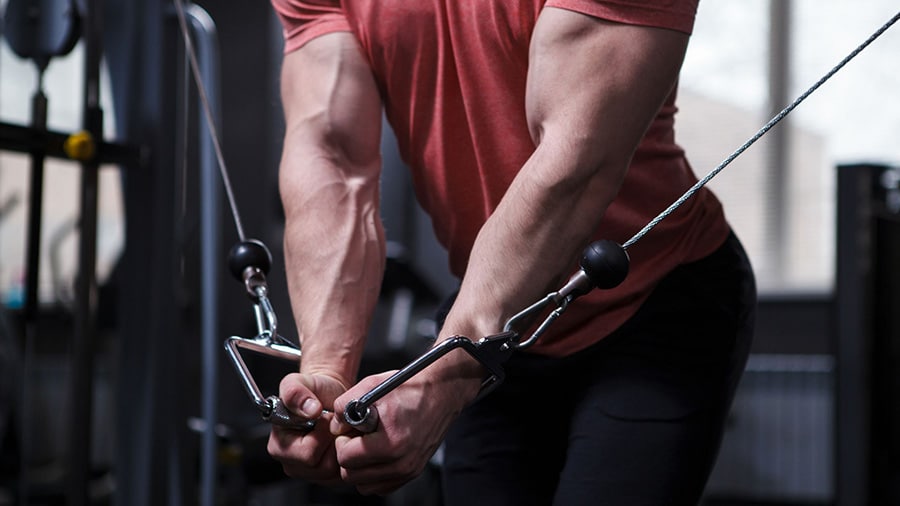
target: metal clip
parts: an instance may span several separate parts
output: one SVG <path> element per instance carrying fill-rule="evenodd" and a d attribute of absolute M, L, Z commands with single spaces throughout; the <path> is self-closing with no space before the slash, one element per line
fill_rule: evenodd
<path fill-rule="evenodd" d="M 510 318 L 504 326 L 504 332 L 513 332 L 516 326 L 525 327 L 532 318 L 549 306 L 555 304 L 556 306 L 527 340 L 511 344 L 517 350 L 523 350 L 534 344 L 546 331 L 549 327 L 566 309 L 571 301 L 577 297 L 590 291 L 593 287 L 591 279 L 583 270 L 578 270 L 559 291 L 550 293 L 540 300 Z"/>
<path fill-rule="evenodd" d="M 229 267 L 234 277 L 243 283 L 248 294 L 253 302 L 258 335 L 251 339 L 233 336 L 225 340 L 225 348 L 234 366 L 245 389 L 259 410 L 264 420 L 276 425 L 307 431 L 314 427 L 316 420 L 300 417 L 289 411 L 277 395 L 264 396 L 244 361 L 239 349 L 245 349 L 298 364 L 301 358 L 301 351 L 298 345 L 280 336 L 277 329 L 278 321 L 273 307 L 268 297 L 268 289 L 266 275 L 271 264 L 271 256 L 266 246 L 258 240 L 243 240 L 232 248 L 229 254 Z"/>

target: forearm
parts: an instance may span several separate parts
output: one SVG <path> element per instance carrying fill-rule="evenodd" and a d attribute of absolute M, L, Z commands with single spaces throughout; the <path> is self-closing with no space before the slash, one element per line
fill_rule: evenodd
<path fill-rule="evenodd" d="M 384 265 L 384 237 L 378 211 L 377 181 L 355 180 L 348 181 L 338 176 L 326 159 L 315 160 L 297 153 L 294 159 L 307 160 L 302 170 L 293 170 L 289 165 L 282 170 L 282 189 L 286 203 L 285 254 L 292 308 L 297 322 L 303 352 L 301 372 L 335 375 L 346 385 L 352 384 L 355 379 L 370 318 L 379 294 Z"/>
<path fill-rule="evenodd" d="M 379 214 L 381 103 L 370 72 L 351 34 L 335 33 L 315 39 L 296 52 L 286 56 L 282 76 L 282 94 L 286 117 L 286 132 L 279 182 L 286 219 L 284 243 L 288 284 L 303 351 L 301 372 L 331 375 L 347 386 L 355 382 L 366 334 L 378 296 L 384 268 L 385 241 Z"/>
<path fill-rule="evenodd" d="M 586 175 L 575 175 L 569 170 L 576 161 L 547 140 L 533 155 L 513 182 L 500 204 L 481 229 L 475 243 L 457 301 L 445 327 L 449 333 L 470 332 L 473 338 L 499 332 L 508 319 L 559 286 L 570 275 L 580 253 L 595 233 L 604 212 L 615 196 L 625 172 L 626 163 L 614 164 Z"/>
<path fill-rule="evenodd" d="M 519 172 L 492 215 L 483 226 L 475 242 L 457 300 L 445 324 L 443 337 L 458 333 L 477 338 L 501 330 L 507 319 L 554 289 L 571 273 L 578 255 L 594 235 L 605 212 L 617 194 L 633 154 L 645 132 L 674 85 L 688 36 L 670 31 L 615 24 L 571 12 L 548 8 L 543 11 L 533 36 L 526 101 L 526 111 L 536 150 Z"/>
<path fill-rule="evenodd" d="M 551 147 L 537 150 L 514 181 L 501 203 L 479 232 L 456 301 L 443 326 L 438 341 L 457 335 L 463 335 L 473 340 L 500 332 L 508 319 L 557 288 L 571 274 L 577 258 L 596 230 L 604 211 L 615 196 L 624 167 L 617 171 L 610 167 L 609 173 L 563 181 L 544 176 L 572 161 L 563 156 L 555 156 Z M 454 352 L 440 361 L 429 374 L 426 381 L 448 385 L 463 399 L 471 399 L 476 395 L 486 372 L 474 359 L 461 352 Z"/>

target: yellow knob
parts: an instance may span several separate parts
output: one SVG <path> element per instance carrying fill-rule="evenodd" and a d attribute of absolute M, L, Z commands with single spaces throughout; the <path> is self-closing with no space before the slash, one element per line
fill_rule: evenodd
<path fill-rule="evenodd" d="M 80 161 L 87 161 L 93 158 L 95 154 L 95 144 L 93 138 L 89 132 L 85 131 L 80 131 L 70 135 L 63 144 L 63 149 L 68 156 L 72 159 Z"/>

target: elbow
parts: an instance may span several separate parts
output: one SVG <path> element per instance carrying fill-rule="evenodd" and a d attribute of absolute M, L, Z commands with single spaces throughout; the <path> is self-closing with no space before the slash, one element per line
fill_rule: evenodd
<path fill-rule="evenodd" d="M 279 190 L 282 204 L 286 217 L 302 216 L 313 207 L 325 212 L 334 212 L 334 207 L 349 202 L 362 203 L 377 200 L 381 167 L 380 144 L 373 147 L 365 146 L 361 140 L 332 124 L 320 119 L 291 123 L 287 129 L 279 172 Z"/>
<path fill-rule="evenodd" d="M 282 166 L 289 156 L 301 159 L 314 159 L 323 161 L 341 171 L 362 176 L 374 170 L 377 179 L 377 169 L 380 165 L 380 123 L 371 126 L 366 133 L 359 130 L 359 125 L 347 125 L 330 115 L 326 109 L 317 113 L 293 121 L 288 124 L 284 141 L 284 158 Z"/>
<path fill-rule="evenodd" d="M 567 197 L 588 194 L 608 203 L 615 197 L 624 179 L 633 151 L 616 149 L 614 144 L 606 141 L 592 132 L 579 131 L 575 129 L 553 129 L 547 128 L 538 130 L 537 145 L 535 152 L 536 166 L 545 168 L 539 174 L 546 189 L 557 196 Z"/>

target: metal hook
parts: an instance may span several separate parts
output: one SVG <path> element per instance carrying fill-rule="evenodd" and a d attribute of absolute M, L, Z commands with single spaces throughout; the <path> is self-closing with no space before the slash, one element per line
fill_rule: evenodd
<path fill-rule="evenodd" d="M 570 302 L 579 296 L 590 291 L 595 284 L 583 268 L 572 276 L 564 286 L 558 291 L 548 294 L 542 299 L 510 318 L 504 326 L 504 332 L 511 332 L 517 326 L 524 326 L 533 317 L 552 304 L 556 304 L 556 308 L 552 310 L 542 323 L 538 327 L 526 340 L 512 344 L 516 350 L 523 350 L 533 345 L 546 331 L 549 327 L 567 308 Z"/>
<path fill-rule="evenodd" d="M 272 357 L 299 364 L 301 357 L 301 350 L 298 345 L 280 336 L 277 331 L 278 321 L 273 307 L 268 297 L 268 288 L 265 275 L 271 263 L 271 256 L 265 245 L 257 240 L 244 240 L 233 247 L 229 256 L 229 266 L 233 275 L 244 283 L 247 293 L 254 302 L 253 306 L 258 332 L 257 338 L 249 339 L 233 335 L 225 341 L 225 348 L 234 366 L 245 389 L 260 411 L 263 419 L 276 425 L 309 431 L 314 427 L 316 420 L 298 416 L 288 410 L 281 399 L 276 395 L 264 396 L 239 352 L 241 348 Z"/>

